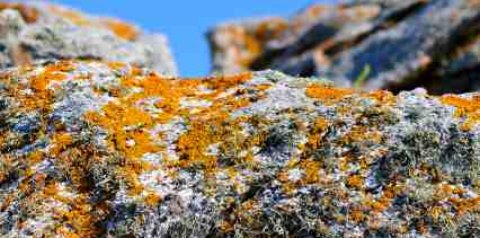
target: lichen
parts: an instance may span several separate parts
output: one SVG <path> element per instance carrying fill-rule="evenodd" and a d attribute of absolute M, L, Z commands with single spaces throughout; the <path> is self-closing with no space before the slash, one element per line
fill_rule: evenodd
<path fill-rule="evenodd" d="M 296 237 L 375 236 L 442 236 L 475 235 L 479 233 L 472 225 L 479 221 L 480 163 L 479 130 L 473 115 L 477 114 L 476 95 L 433 97 L 408 91 L 396 96 L 385 91 L 366 92 L 332 87 L 315 79 L 296 79 L 273 71 L 194 79 L 169 78 L 146 69 L 117 62 L 85 61 L 62 61 L 42 66 L 28 67 L 7 70 L 1 75 L 0 114 L 0 215 L 0 234 L 4 236 L 32 236 L 89 237 L 112 236 L 152 237 L 213 236 L 266 237 L 289 236 Z M 471 121 L 468 130 L 464 130 L 465 121 Z"/>

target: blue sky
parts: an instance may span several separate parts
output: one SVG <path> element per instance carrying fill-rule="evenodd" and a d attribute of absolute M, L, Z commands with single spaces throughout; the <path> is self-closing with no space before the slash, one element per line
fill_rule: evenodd
<path fill-rule="evenodd" d="M 212 26 L 225 21 L 247 17 L 272 15 L 289 16 L 298 10 L 314 2 L 329 3 L 335 3 L 339 0 L 138 0 L 134 1 L 130 0 L 57 0 L 56 2 L 82 10 L 89 13 L 114 16 L 134 23 L 151 32 L 161 32 L 167 35 L 174 55 L 178 64 L 181 76 L 199 76 L 206 75 L 210 69 L 210 55 L 207 42 L 205 38 L 205 32 Z"/>

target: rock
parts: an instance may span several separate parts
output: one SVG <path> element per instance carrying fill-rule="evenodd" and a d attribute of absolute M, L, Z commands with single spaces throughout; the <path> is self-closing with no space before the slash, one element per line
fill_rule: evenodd
<path fill-rule="evenodd" d="M 480 94 L 430 96 L 421 88 L 396 96 L 386 91 L 365 92 L 333 87 L 331 82 L 314 78 L 296 78 L 272 71 L 267 71 L 193 80 L 175 80 L 149 70 L 122 63 L 103 63 L 99 61 L 61 61 L 52 64 L 14 68 L 3 71 L 0 80 L 0 237 L 48 237 L 63 236 L 86 237 L 376 237 L 479 237 L 480 207 Z"/>
<path fill-rule="evenodd" d="M 480 17 L 480 2 L 465 0 L 424 0 L 394 1 L 358 0 L 336 6 L 323 6 L 327 11 L 323 12 L 315 9 L 322 9 L 321 5 L 314 5 L 290 19 L 284 19 L 284 29 L 281 34 L 274 35 L 268 39 L 257 38 L 257 45 L 263 46 L 255 53 L 242 45 L 243 40 L 238 37 L 235 45 L 227 43 L 220 37 L 209 37 L 215 59 L 214 64 L 216 70 L 224 73 L 239 72 L 246 70 L 276 69 L 291 75 L 312 76 L 324 76 L 333 80 L 337 85 L 350 86 L 362 86 L 366 89 L 388 89 L 397 92 L 418 87 L 424 87 L 430 92 L 438 94 L 449 92 L 468 92 L 480 89 L 475 76 L 480 65 L 478 61 L 478 41 Z M 297 19 L 311 15 L 312 9 L 321 17 L 313 17 L 296 32 Z M 250 60 L 240 68 L 232 58 L 250 52 Z M 245 24 L 241 21 L 236 23 L 230 23 L 229 27 L 242 28 Z M 217 27 L 211 31 L 210 36 L 217 36 L 223 27 Z M 355 85 L 358 78 L 367 78 L 359 85 Z M 229 49 L 233 52 L 241 52 L 236 55 L 224 53 Z M 215 64 L 215 62 L 235 62 L 235 63 Z M 256 29 L 251 24 L 248 29 Z M 227 58 L 231 60 L 222 61 Z"/>
<path fill-rule="evenodd" d="M 441 58 L 420 76 L 424 78 L 423 83 L 433 93 L 440 94 L 450 92 L 456 93 L 470 91 L 480 90 L 480 84 L 477 79 L 480 75 L 478 73 L 480 62 L 480 42 L 477 38 L 451 53 L 446 57 Z"/>
<path fill-rule="evenodd" d="M 356 23 L 365 21 L 374 17 L 379 14 L 379 7 L 375 5 L 357 6 L 348 6 L 332 7 L 315 4 L 303 10 L 290 20 L 277 17 L 268 17 L 256 20 L 255 19 L 237 22 L 223 24 L 212 29 L 208 34 L 209 41 L 212 49 L 213 57 L 213 69 L 222 73 L 234 73 L 244 71 L 257 64 L 262 64 L 254 62 L 260 57 L 270 58 L 270 55 L 278 55 L 279 52 L 288 51 L 284 54 L 294 54 L 303 48 L 307 48 L 318 41 L 322 41 L 329 38 L 345 23 Z"/>
<path fill-rule="evenodd" d="M 362 43 L 338 56 L 327 71 L 331 71 L 335 75 L 344 75 L 349 79 L 353 79 L 360 74 L 364 66 L 369 64 L 372 68 L 371 75 L 365 86 L 369 88 L 383 88 L 391 84 L 402 84 L 410 76 L 427 67 L 441 57 L 455 49 L 462 33 L 476 31 L 476 26 L 480 21 L 479 1 L 462 1 L 438 0 L 433 1 L 415 14 L 394 27 L 376 34 L 366 39 Z"/>
<path fill-rule="evenodd" d="M 247 71 L 249 66 L 262 52 L 267 42 L 280 36 L 287 27 L 287 23 L 284 19 L 277 17 L 265 17 L 265 18 L 253 20 L 247 20 L 239 24 L 231 23 L 227 23 L 219 26 L 208 33 L 210 45 L 213 50 L 212 58 L 213 62 L 213 70 L 217 72 L 230 74 Z"/>
<path fill-rule="evenodd" d="M 92 59 L 124 62 L 152 68 L 163 74 L 170 75 L 177 75 L 176 67 L 170 52 L 166 38 L 160 34 L 145 33 L 135 26 L 116 19 L 110 18 L 90 16 L 70 8 L 39 2 L 17 3 L 0 3 L 0 56 L 0 68 L 46 62 L 61 59 Z"/>

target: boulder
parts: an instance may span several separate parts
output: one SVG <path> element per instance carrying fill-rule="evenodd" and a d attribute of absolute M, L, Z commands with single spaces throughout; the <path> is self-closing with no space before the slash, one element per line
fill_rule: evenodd
<path fill-rule="evenodd" d="M 470 92 L 480 89 L 475 76 L 480 65 L 478 61 L 478 41 L 480 17 L 480 2 L 465 0 L 426 0 L 392 1 L 360 0 L 334 6 L 313 5 L 290 19 L 283 19 L 284 23 L 282 34 L 270 35 L 270 39 L 257 38 L 258 52 L 252 53 L 241 38 L 236 38 L 236 45 L 229 44 L 221 40 L 229 37 L 218 37 L 224 26 L 211 29 L 210 36 L 215 70 L 225 73 L 238 72 L 246 70 L 276 69 L 291 75 L 310 76 L 314 75 L 327 77 L 341 86 L 356 86 L 371 90 L 378 89 L 388 89 L 395 92 L 422 87 L 435 94 L 450 92 Z M 250 60 L 241 67 L 230 64 L 218 64 L 214 62 L 239 62 L 234 60 L 222 61 L 227 58 L 235 58 L 250 51 Z M 245 23 L 241 21 L 227 24 L 231 28 L 243 28 Z M 297 24 L 297 20 L 316 15 L 305 24 Z M 248 29 L 258 28 L 261 24 L 255 24 Z M 317 9 L 328 9 L 323 12 Z M 301 30 L 295 31 L 299 25 Z"/>
<path fill-rule="evenodd" d="M 1 71 L 0 83 L 0 237 L 394 237 L 480 237 L 480 94 L 430 96 L 422 89 L 403 92 L 396 96 L 386 91 L 363 91 L 334 87 L 332 82 L 316 78 L 295 78 L 278 72 L 268 71 L 195 79 L 176 80 L 150 70 L 119 62 L 83 61 L 57 61 L 40 66 L 25 66 Z"/>
<path fill-rule="evenodd" d="M 89 59 L 126 62 L 140 66 L 152 68 L 163 74 L 170 75 L 177 75 L 176 66 L 169 49 L 166 37 L 160 34 L 152 34 L 141 31 L 137 26 L 112 18 L 91 16 L 70 8 L 43 2 L 32 2 L 23 3 L 9 2 L 0 3 L 0 68 L 39 63 L 65 59 Z"/>

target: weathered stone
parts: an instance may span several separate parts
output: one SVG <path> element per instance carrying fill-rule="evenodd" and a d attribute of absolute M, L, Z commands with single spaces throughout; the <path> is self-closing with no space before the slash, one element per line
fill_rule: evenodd
<path fill-rule="evenodd" d="M 176 66 L 169 50 L 166 38 L 162 35 L 145 33 L 135 26 L 112 18 L 96 17 L 87 15 L 72 9 L 40 2 L 30 2 L 26 3 L 0 3 L 0 56 L 0 68 L 65 59 L 97 59 L 113 61 L 120 61 L 150 67 L 164 74 L 171 75 L 177 75 Z"/>
<path fill-rule="evenodd" d="M 208 35 L 210 46 L 213 50 L 212 54 L 213 70 L 216 72 L 229 74 L 247 71 L 249 66 L 263 51 L 270 40 L 277 38 L 288 28 L 286 20 L 278 17 L 265 17 L 265 18 L 253 20 L 246 20 L 240 24 L 232 23 L 223 24 L 210 31 Z"/>
<path fill-rule="evenodd" d="M 437 94 L 449 93 L 458 93 L 470 91 L 476 91 L 480 90 L 480 81 L 476 79 L 480 77 L 479 71 L 480 67 L 480 41 L 476 39 L 453 52 L 439 59 L 438 61 L 416 77 L 417 78 L 424 79 L 419 82 L 416 82 L 420 80 L 411 80 L 407 84 L 395 89 L 397 91 L 411 88 L 417 86 L 421 86 L 429 89 L 429 92 Z"/>
<path fill-rule="evenodd" d="M 420 89 L 395 95 L 385 91 L 364 92 L 332 87 L 330 82 L 312 78 L 296 78 L 270 71 L 194 80 L 174 80 L 148 70 L 120 63 L 63 61 L 52 64 L 5 70 L 0 77 L 0 237 L 328 237 L 476 237 L 480 235 L 480 94 L 430 96 Z"/>
<path fill-rule="evenodd" d="M 291 75 L 311 76 L 313 75 L 324 76 L 333 80 L 339 85 L 348 86 L 361 86 L 367 89 L 389 89 L 396 92 L 423 86 L 433 93 L 456 92 L 466 92 L 478 90 L 475 73 L 480 66 L 478 59 L 478 41 L 480 17 L 480 2 L 476 0 L 411 0 L 407 1 L 355 0 L 333 7 L 325 7 L 314 5 L 286 22 L 287 26 L 281 34 L 265 42 L 260 40 L 260 45 L 264 45 L 258 53 L 252 54 L 249 61 L 241 67 L 235 67 L 233 63 L 216 66 L 217 70 L 225 73 L 249 70 L 276 69 Z M 227 47 L 218 47 L 213 49 L 213 55 L 217 56 L 217 61 L 222 61 L 222 53 Z M 312 11 L 319 14 L 300 23 L 299 31 L 295 31 L 296 20 L 309 17 Z M 241 27 L 243 22 L 229 24 L 233 26 Z M 248 52 L 242 49 L 237 49 L 238 52 Z M 324 13 L 317 9 L 327 9 Z M 215 36 L 216 29 L 210 34 Z M 243 44 L 241 38 L 237 44 Z"/>
<path fill-rule="evenodd" d="M 367 5 L 371 8 L 383 9 L 373 17 L 359 21 L 347 21 L 336 30 L 322 40 L 318 40 L 318 32 L 313 30 L 302 36 L 305 40 L 296 42 L 287 48 L 280 54 L 275 55 L 275 57 L 268 57 L 268 52 L 266 53 L 267 57 L 262 57 L 251 67 L 258 70 L 269 65 L 268 67 L 282 71 L 292 75 L 316 75 L 323 69 L 331 66 L 332 58 L 344 51 L 348 52 L 351 48 L 360 43 L 369 36 L 378 32 L 389 28 L 397 24 L 407 15 L 422 6 L 425 1 L 406 1 L 401 4 L 399 3 L 386 5 L 381 8 L 374 5 Z M 323 20 L 318 22 L 319 31 L 322 31 Z M 292 48 L 303 49 L 294 51 L 288 48 Z M 310 42 L 307 48 L 303 42 Z M 352 5 L 359 8 L 364 6 Z"/>
<path fill-rule="evenodd" d="M 394 27 L 385 31 L 381 31 L 367 38 L 360 44 L 336 57 L 330 68 L 324 69 L 339 78 L 343 77 L 351 83 L 362 71 L 365 66 L 370 66 L 372 69 L 365 87 L 370 88 L 384 88 L 392 84 L 402 84 L 404 80 L 425 68 L 446 54 L 456 49 L 455 43 L 467 32 L 476 32 L 480 21 L 480 1 L 437 0 L 432 2 L 416 13 Z"/>
<path fill-rule="evenodd" d="M 443 63 L 442 68 L 442 73 L 446 74 L 450 73 L 455 73 L 474 68 L 480 66 L 480 39 L 477 39 L 465 47 L 463 47 L 455 53 L 454 57 L 446 62 Z"/>
<path fill-rule="evenodd" d="M 287 55 L 291 55 L 310 47 L 311 44 L 327 39 L 340 29 L 340 27 L 346 23 L 356 23 L 365 21 L 378 15 L 380 9 L 374 5 L 349 6 L 331 7 L 317 4 L 309 7 L 299 13 L 289 21 L 285 19 L 277 17 L 270 17 L 258 20 L 248 20 L 236 23 L 229 23 L 221 25 L 211 30 L 208 35 L 209 41 L 212 49 L 213 65 L 214 70 L 223 73 L 232 73 L 244 71 L 255 65 L 267 64 L 265 62 L 274 55 L 282 54 Z M 259 58 L 267 58 L 266 60 L 258 59 Z"/>

